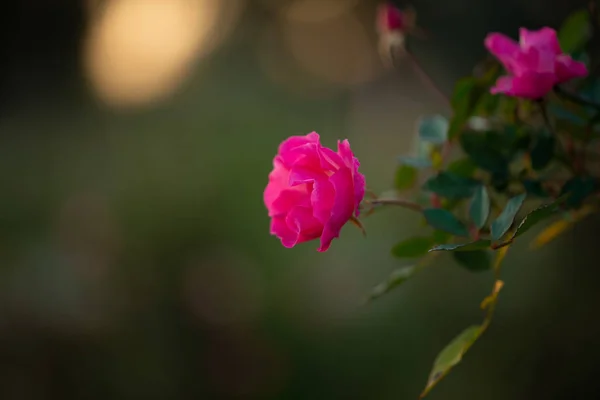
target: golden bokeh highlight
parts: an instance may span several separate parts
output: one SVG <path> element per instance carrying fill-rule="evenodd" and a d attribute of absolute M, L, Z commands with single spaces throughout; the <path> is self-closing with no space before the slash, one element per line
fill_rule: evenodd
<path fill-rule="evenodd" d="M 337 18 L 328 20 L 323 23 L 298 23 L 290 21 L 284 25 L 283 34 L 285 46 L 301 67 L 312 74 L 326 81 L 340 85 L 353 85 L 365 83 L 376 77 L 383 69 L 374 43 L 367 33 L 365 28 L 353 14 L 349 13 Z"/>
<path fill-rule="evenodd" d="M 281 7 L 280 11 L 285 18 L 290 21 L 319 23 L 338 18 L 351 11 L 358 2 L 358 0 L 296 0 L 286 6 Z"/>
<path fill-rule="evenodd" d="M 356 17 L 356 1 L 326 0 L 301 0 L 276 2 L 268 0 L 262 0 L 265 5 L 274 11 L 275 21 L 264 28 L 263 34 L 257 48 L 259 62 L 266 75 L 277 84 L 295 93 L 312 97 L 329 96 L 341 89 L 366 83 L 378 77 L 384 70 L 378 51 L 375 33 L 368 30 Z"/>
<path fill-rule="evenodd" d="M 242 8 L 242 0 L 110 0 L 101 7 L 90 8 L 92 15 L 84 53 L 84 66 L 88 77 L 98 96 L 108 104 L 116 106 L 140 105 L 159 100 L 173 93 L 191 71 L 195 61 L 206 55 L 217 46 L 235 24 Z"/>

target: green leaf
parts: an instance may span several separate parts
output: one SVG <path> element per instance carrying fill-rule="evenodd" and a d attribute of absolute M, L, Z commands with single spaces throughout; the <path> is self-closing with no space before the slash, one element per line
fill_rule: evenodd
<path fill-rule="evenodd" d="M 444 244 L 438 245 L 430 249 L 429 252 L 436 251 L 469 251 L 480 250 L 490 248 L 491 244 L 491 241 L 486 239 L 481 239 L 476 241 L 468 243 L 452 244 Z"/>
<path fill-rule="evenodd" d="M 458 199 L 471 197 L 479 182 L 473 179 L 467 178 L 448 172 L 440 172 L 440 173 L 428 179 L 423 186 L 424 190 L 432 192 L 449 199 Z"/>
<path fill-rule="evenodd" d="M 431 246 L 434 244 L 434 239 L 431 237 L 414 237 L 405 240 L 395 245 L 392 249 L 392 253 L 395 257 L 402 258 L 414 258 L 419 257 L 426 254 Z"/>
<path fill-rule="evenodd" d="M 563 52 L 568 53 L 573 53 L 579 51 L 585 46 L 592 35 L 592 28 L 589 11 L 585 9 L 581 9 L 571 14 L 563 23 L 558 33 L 558 38 Z"/>
<path fill-rule="evenodd" d="M 392 272 L 388 278 L 383 282 L 373 288 L 368 298 L 368 301 L 371 301 L 384 295 L 405 282 L 412 276 L 415 271 L 415 266 L 409 266 L 398 269 Z"/>
<path fill-rule="evenodd" d="M 500 240 L 504 235 L 510 228 L 513 222 L 515 217 L 522 205 L 526 197 L 525 192 L 510 199 L 509 199 L 504 209 L 494 222 L 491 225 L 491 235 L 494 240 Z"/>
<path fill-rule="evenodd" d="M 524 234 L 534 226 L 541 221 L 550 217 L 555 214 L 559 205 L 564 202 L 569 197 L 569 193 L 560 197 L 551 203 L 542 206 L 535 209 L 525 216 L 520 223 L 516 229 L 511 239 L 512 240 Z"/>
<path fill-rule="evenodd" d="M 470 158 L 466 157 L 454 161 L 449 164 L 447 168 L 447 171 L 453 174 L 464 177 L 471 177 L 477 169 L 477 166 Z"/>
<path fill-rule="evenodd" d="M 459 264 L 467 269 L 472 272 L 477 272 L 489 270 L 491 267 L 491 260 L 490 253 L 485 250 L 473 250 L 471 251 L 458 251 L 452 253 L 454 258 Z"/>
<path fill-rule="evenodd" d="M 416 181 L 418 174 L 417 169 L 412 166 L 406 165 L 402 165 L 397 168 L 395 179 L 395 188 L 399 190 L 403 190 L 408 189 L 412 187 Z"/>
<path fill-rule="evenodd" d="M 530 153 L 531 159 L 531 165 L 534 170 L 538 171 L 546 167 L 550 162 L 554 156 L 554 153 L 556 141 L 554 136 L 545 130 L 543 133 L 537 136 L 536 142 Z"/>
<path fill-rule="evenodd" d="M 401 156 L 397 158 L 401 164 L 407 165 L 418 169 L 431 167 L 433 163 L 429 159 L 421 157 Z"/>
<path fill-rule="evenodd" d="M 466 329 L 453 339 L 438 355 L 434 362 L 426 387 L 420 396 L 421 398 L 425 397 L 430 390 L 456 365 L 461 361 L 464 355 L 479 337 L 484 329 L 478 325 L 473 325 Z"/>
<path fill-rule="evenodd" d="M 565 194 L 570 193 L 571 194 L 566 202 L 567 207 L 572 208 L 576 208 L 580 207 L 583 201 L 590 195 L 594 192 L 596 188 L 596 184 L 593 178 L 587 177 L 574 177 L 565 183 L 561 191 L 561 196 Z"/>
<path fill-rule="evenodd" d="M 476 189 L 469 208 L 469 215 L 477 229 L 481 229 L 485 224 L 488 218 L 490 211 L 490 199 L 486 188 L 482 184 Z"/>
<path fill-rule="evenodd" d="M 431 117 L 424 117 L 420 119 L 418 127 L 419 136 L 420 140 L 426 142 L 436 144 L 441 144 L 445 142 L 447 138 L 448 128 L 448 123 L 447 119 L 440 115 L 436 115 Z"/>
<path fill-rule="evenodd" d="M 464 132 L 460 138 L 460 142 L 463 149 L 478 167 L 491 172 L 507 170 L 508 165 L 508 160 L 502 153 L 498 147 L 498 143 L 494 143 L 494 136 L 475 132 Z"/>
<path fill-rule="evenodd" d="M 440 230 L 450 233 L 456 236 L 461 236 L 468 237 L 469 235 L 466 228 L 453 214 L 446 210 L 435 208 L 424 209 L 423 212 L 424 216 L 428 224 L 434 228 Z"/>

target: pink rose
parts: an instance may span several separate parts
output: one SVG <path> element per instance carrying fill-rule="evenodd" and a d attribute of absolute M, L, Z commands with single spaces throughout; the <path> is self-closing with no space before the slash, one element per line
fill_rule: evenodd
<path fill-rule="evenodd" d="M 524 28 L 520 28 L 520 39 L 519 44 L 501 33 L 490 33 L 485 40 L 485 46 L 503 65 L 510 75 L 501 77 L 497 80 L 496 84 L 491 90 L 491 94 L 502 93 L 507 95 L 531 99 L 539 99 L 545 96 L 556 85 L 574 78 L 586 76 L 588 72 L 585 64 L 574 60 L 568 55 L 562 52 L 555 30 L 546 27 L 536 31 L 529 31 Z"/>
<path fill-rule="evenodd" d="M 392 4 L 390 3 L 385 3 L 378 6 L 377 19 L 377 25 L 379 32 L 403 31 L 406 30 L 406 25 L 405 17 L 404 13 Z"/>
<path fill-rule="evenodd" d="M 314 131 L 305 136 L 293 136 L 282 142 L 273 161 L 274 167 L 269 176 L 269 182 L 264 192 L 264 201 L 271 219 L 270 233 L 281 239 L 283 246 L 290 248 L 297 244 L 319 238 L 321 242 L 318 251 L 322 252 L 328 249 L 333 239 L 338 237 L 343 226 L 354 216 L 359 216 L 359 205 L 365 194 L 365 178 L 358 170 L 360 164 L 351 151 L 348 141 L 338 142 L 337 152 L 322 146 L 318 134 Z"/>

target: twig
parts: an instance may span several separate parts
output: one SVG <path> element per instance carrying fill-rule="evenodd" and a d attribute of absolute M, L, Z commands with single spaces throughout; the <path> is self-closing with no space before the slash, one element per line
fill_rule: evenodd
<path fill-rule="evenodd" d="M 561 143 L 559 136 L 556 133 L 551 122 L 547 111 L 545 101 L 541 100 L 537 102 L 539 106 L 545 124 L 550 133 L 555 137 L 557 142 Z M 574 155 L 562 146 L 561 145 L 564 154 L 572 160 L 566 160 L 565 165 L 575 173 L 575 169 L 573 166 L 573 161 Z M 569 147 L 572 148 L 572 146 Z"/>
<path fill-rule="evenodd" d="M 557 85 L 554 89 L 555 93 L 563 98 L 575 103 L 586 106 L 591 107 L 599 111 L 600 111 L 600 104 L 582 97 L 574 93 L 568 91 L 561 87 L 562 86 Z"/>
<path fill-rule="evenodd" d="M 417 203 L 402 199 L 378 199 L 374 200 L 367 201 L 373 205 L 394 205 L 402 207 L 413 210 L 419 212 L 423 212 L 423 207 Z"/>
<path fill-rule="evenodd" d="M 407 50 L 406 49 L 406 53 L 413 67 L 422 80 L 442 101 L 447 107 L 452 108 L 450 99 L 439 87 L 433 80 L 429 74 L 425 71 L 421 64 L 416 57 L 411 51 Z"/>

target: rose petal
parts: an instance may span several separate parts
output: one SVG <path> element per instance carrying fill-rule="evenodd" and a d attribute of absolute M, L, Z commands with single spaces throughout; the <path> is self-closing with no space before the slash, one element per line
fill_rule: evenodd
<path fill-rule="evenodd" d="M 275 217 L 271 219 L 270 232 L 271 234 L 276 236 L 280 239 L 283 246 L 287 248 L 292 248 L 297 242 L 299 235 L 288 227 L 285 217 Z"/>
<path fill-rule="evenodd" d="M 313 215 L 323 224 L 327 223 L 331 216 L 333 206 L 334 207 L 336 195 L 335 189 L 332 183 L 327 179 L 315 181 L 313 190 L 311 196 L 311 202 L 313 210 Z"/>
<path fill-rule="evenodd" d="M 519 44 L 504 34 L 498 33 L 489 33 L 484 41 L 485 46 L 492 54 L 498 58 L 498 59 L 509 72 L 512 72 L 512 61 L 520 51 Z"/>
<path fill-rule="evenodd" d="M 492 94 L 503 93 L 507 95 L 531 99 L 540 99 L 550 91 L 554 85 L 555 81 L 554 73 L 538 73 L 529 71 L 519 76 L 505 76 L 498 79 L 495 86 L 490 91 Z"/>
<path fill-rule="evenodd" d="M 303 184 L 281 191 L 278 197 L 273 201 L 268 209 L 270 217 L 284 215 L 288 213 L 293 207 L 298 206 L 310 207 L 310 200 L 312 184 Z"/>
<path fill-rule="evenodd" d="M 573 60 L 570 56 L 565 54 L 556 57 L 556 75 L 557 83 L 561 83 L 565 82 L 574 78 L 578 78 L 587 76 L 588 72 L 587 68 L 585 63 Z"/>
<path fill-rule="evenodd" d="M 388 3 L 379 6 L 378 11 L 378 19 L 377 17 L 379 31 L 382 32 L 397 30 L 404 30 L 405 28 L 404 16 L 402 12 L 392 4 Z"/>
<path fill-rule="evenodd" d="M 525 28 L 520 28 L 519 33 L 520 40 L 519 41 L 520 45 L 523 50 L 527 50 L 531 48 L 535 48 L 539 50 L 549 51 L 551 53 L 556 56 L 562 53 L 555 29 L 545 27 L 535 31 L 530 31 Z"/>
<path fill-rule="evenodd" d="M 330 177 L 330 181 L 334 188 L 335 192 L 335 199 L 330 218 L 325 225 L 321 237 L 321 245 L 318 251 L 323 252 L 328 249 L 333 239 L 338 237 L 342 228 L 352 216 L 355 207 L 354 194 L 354 187 L 351 169 L 343 167 Z"/>
<path fill-rule="evenodd" d="M 296 206 L 292 208 L 287 215 L 285 220 L 288 227 L 291 231 L 295 232 L 297 236 L 295 243 L 296 244 L 316 239 L 321 235 L 323 228 L 323 224 L 321 223 L 313 216 L 312 211 L 309 207 Z"/>
<path fill-rule="evenodd" d="M 536 48 L 530 48 L 526 50 L 520 51 L 511 62 L 512 68 L 512 74 L 519 76 L 527 72 L 554 73 L 555 69 L 555 65 L 556 55 L 546 50 L 540 50 Z"/>
<path fill-rule="evenodd" d="M 354 179 L 354 196 L 355 202 L 354 206 L 355 216 L 358 217 L 360 213 L 360 204 L 364 198 L 365 193 L 366 189 L 366 180 L 364 175 L 358 172 L 358 167 L 359 169 L 360 164 L 356 158 L 355 161 L 355 165 L 354 170 L 355 168 Z"/>

